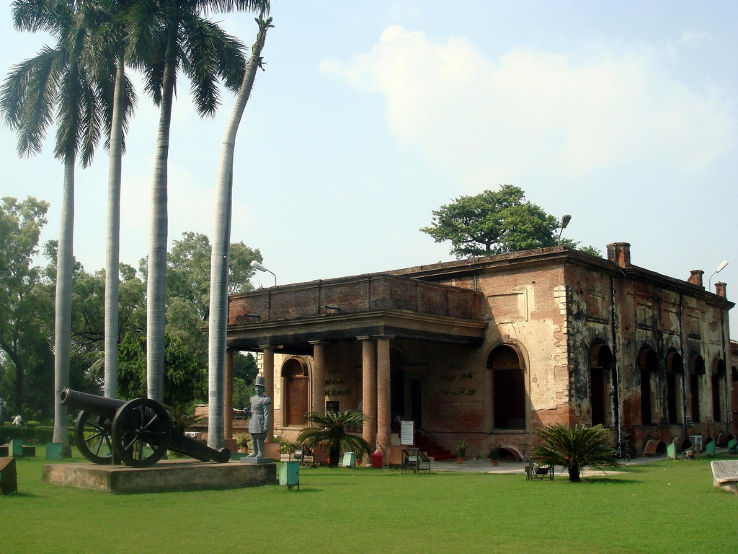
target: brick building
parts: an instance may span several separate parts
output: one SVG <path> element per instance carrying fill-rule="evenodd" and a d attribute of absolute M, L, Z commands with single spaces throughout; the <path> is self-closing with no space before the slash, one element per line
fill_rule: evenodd
<path fill-rule="evenodd" d="M 561 247 L 554 247 L 370 274 L 274 287 L 229 297 L 228 350 L 262 351 L 267 393 L 274 398 L 274 434 L 294 438 L 302 427 L 305 411 L 361 409 L 367 417 L 361 432 L 366 440 L 396 460 L 395 435 L 400 420 L 412 420 L 425 440 L 452 450 L 460 439 L 468 442 L 468 456 L 484 456 L 495 445 L 520 460 L 530 454 L 536 427 L 555 422 L 598 424 L 608 426 L 614 446 L 622 433 L 632 432 L 637 452 L 662 447 L 676 437 L 681 443 L 695 434 L 724 439 L 731 430 L 731 410 L 736 410 L 737 355 L 726 370 L 731 350 L 727 314 L 734 304 L 726 299 L 726 284 L 717 282 L 715 294 L 704 290 L 701 271 L 694 271 L 687 282 L 631 265 L 629 243 L 608 244 L 608 260 Z M 231 413 L 226 391 L 226 414 Z"/>

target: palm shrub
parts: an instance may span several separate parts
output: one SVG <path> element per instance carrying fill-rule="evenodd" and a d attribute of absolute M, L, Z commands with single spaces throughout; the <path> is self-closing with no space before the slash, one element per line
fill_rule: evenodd
<path fill-rule="evenodd" d="M 617 466 L 613 450 L 608 444 L 608 431 L 600 425 L 590 427 L 582 424 L 569 425 L 561 423 L 543 427 L 535 432 L 543 443 L 534 448 L 534 457 L 539 463 L 564 466 L 568 470 L 570 482 L 579 482 L 581 469 L 586 466 L 601 468 Z"/>
<path fill-rule="evenodd" d="M 348 433 L 347 428 L 354 428 L 362 425 L 364 416 L 362 412 L 351 410 L 340 412 L 329 411 L 325 413 L 315 412 L 308 412 L 305 416 L 306 421 L 316 425 L 303 429 L 297 437 L 297 442 L 312 448 L 319 446 L 328 448 L 330 453 L 330 466 L 337 467 L 341 450 L 355 452 L 358 460 L 364 455 L 369 455 L 371 450 L 370 446 L 362 437 Z"/>

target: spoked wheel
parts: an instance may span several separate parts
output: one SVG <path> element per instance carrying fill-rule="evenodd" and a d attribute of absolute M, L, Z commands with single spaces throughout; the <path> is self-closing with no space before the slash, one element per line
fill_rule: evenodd
<path fill-rule="evenodd" d="M 110 425 L 111 425 L 110 419 L 92 414 L 82 409 L 75 420 L 75 442 L 81 454 L 89 460 L 97 464 L 110 464 L 113 460 L 113 449 L 111 441 Z"/>
<path fill-rule="evenodd" d="M 126 465 L 134 467 L 147 467 L 153 465 L 163 457 L 166 452 L 171 432 L 171 420 L 165 409 L 155 401 L 145 398 L 138 398 L 125 403 L 117 412 L 112 422 L 112 440 L 114 452 Z"/>

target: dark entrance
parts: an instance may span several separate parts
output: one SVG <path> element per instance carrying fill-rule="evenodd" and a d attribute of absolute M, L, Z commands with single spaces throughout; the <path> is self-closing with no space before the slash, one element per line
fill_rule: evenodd
<path fill-rule="evenodd" d="M 399 352 L 392 350 L 390 354 L 390 375 L 391 397 L 391 431 L 394 433 L 400 433 L 400 428 L 401 420 L 405 418 L 405 376 L 403 368 L 403 361 Z"/>

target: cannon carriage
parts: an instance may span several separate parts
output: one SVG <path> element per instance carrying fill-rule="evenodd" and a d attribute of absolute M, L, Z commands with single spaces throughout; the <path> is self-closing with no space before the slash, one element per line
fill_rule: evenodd
<path fill-rule="evenodd" d="M 89 460 L 98 464 L 108 464 L 120 462 L 133 467 L 148 467 L 160 460 L 169 450 L 204 461 L 228 462 L 231 452 L 225 448 L 217 450 L 210 448 L 201 442 L 186 436 L 183 429 L 177 426 L 170 414 L 160 403 L 148 398 L 138 398 L 129 401 L 98 396 L 65 388 L 61 393 L 61 403 L 81 410 L 75 421 L 75 443 L 82 454 Z"/>

